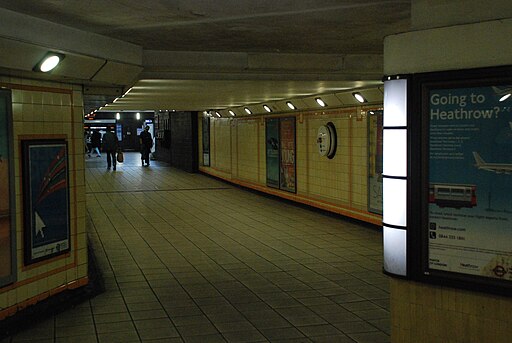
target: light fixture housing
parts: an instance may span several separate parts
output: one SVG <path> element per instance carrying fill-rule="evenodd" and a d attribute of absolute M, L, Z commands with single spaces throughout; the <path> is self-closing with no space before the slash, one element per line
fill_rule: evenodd
<path fill-rule="evenodd" d="M 383 143 L 383 171 L 382 175 L 383 185 L 383 232 L 384 270 L 388 273 L 407 277 L 407 234 L 408 222 L 407 218 L 408 194 L 408 132 L 407 111 L 408 107 L 407 78 L 396 78 L 394 79 L 389 78 L 384 83 Z"/>
<path fill-rule="evenodd" d="M 326 107 L 327 105 L 320 97 L 316 97 L 318 98 L 315 98 L 315 101 L 322 107 Z"/>
<path fill-rule="evenodd" d="M 237 115 L 231 110 L 228 111 L 230 115 L 234 117 L 235 116 Z"/>
<path fill-rule="evenodd" d="M 34 66 L 33 70 L 39 72 L 49 72 L 57 67 L 58 64 L 64 59 L 65 55 L 58 53 L 53 52 L 49 52 Z"/>
<path fill-rule="evenodd" d="M 252 114 L 252 112 L 248 107 L 244 107 L 245 112 L 250 115 Z"/>
<path fill-rule="evenodd" d="M 123 97 L 127 95 L 128 93 L 132 91 L 133 87 L 131 87 L 120 97 Z"/>
<path fill-rule="evenodd" d="M 289 108 L 293 110 L 296 110 L 297 108 L 292 102 L 288 101 L 286 103 Z"/>
<path fill-rule="evenodd" d="M 352 94 L 356 100 L 360 103 L 364 103 L 368 102 L 367 100 L 361 93 L 357 92 L 353 92 Z"/>
<path fill-rule="evenodd" d="M 272 109 L 267 105 L 263 105 L 263 107 L 265 110 L 266 111 L 269 113 L 273 112 L 272 111 Z"/>

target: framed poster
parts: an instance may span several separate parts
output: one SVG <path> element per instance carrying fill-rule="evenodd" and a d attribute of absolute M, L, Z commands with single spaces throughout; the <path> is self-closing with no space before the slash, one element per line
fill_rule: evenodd
<path fill-rule="evenodd" d="M 68 164 L 67 144 L 65 140 L 24 140 L 22 143 L 23 163 L 22 173 L 23 187 L 24 242 L 25 252 L 25 264 L 29 264 L 70 251 L 70 230 L 69 197 Z"/>
<path fill-rule="evenodd" d="M 368 117 L 368 211 L 377 214 L 383 214 L 383 183 L 382 179 L 383 167 L 383 110 L 373 110 L 368 112 L 367 119 Z"/>
<path fill-rule="evenodd" d="M 291 192 L 296 192 L 296 176 L 295 153 L 296 144 L 295 143 L 295 117 L 288 118 L 281 118 L 279 124 L 280 140 L 279 138 L 280 146 L 280 189 Z"/>
<path fill-rule="evenodd" d="M 493 71 L 470 76 L 455 72 L 434 76 L 421 83 L 423 136 L 429 139 L 423 139 L 423 164 L 426 168 L 423 172 L 422 182 L 423 194 L 422 198 L 423 218 L 422 246 L 423 250 L 423 273 L 428 276 L 455 280 L 462 284 L 479 284 L 485 286 L 512 287 L 512 194 L 512 78 L 505 78 L 503 73 Z M 463 76 L 458 81 L 456 76 Z"/>
<path fill-rule="evenodd" d="M 279 188 L 280 164 L 280 159 L 279 152 L 280 154 L 279 131 L 279 118 L 267 118 L 265 124 L 266 124 L 265 129 L 266 137 L 265 135 L 266 143 L 266 183 L 268 187 Z"/>
<path fill-rule="evenodd" d="M 13 180 L 14 179 L 12 151 L 11 91 L 10 90 L 0 89 L 0 287 L 15 281 L 16 274 L 15 253 L 16 246 L 15 241 L 15 225 L 14 221 L 15 217 L 14 199 L 15 199 Z"/>
<path fill-rule="evenodd" d="M 202 144 L 203 150 L 203 166 L 210 166 L 210 117 L 206 116 L 204 116 L 202 120 Z"/>

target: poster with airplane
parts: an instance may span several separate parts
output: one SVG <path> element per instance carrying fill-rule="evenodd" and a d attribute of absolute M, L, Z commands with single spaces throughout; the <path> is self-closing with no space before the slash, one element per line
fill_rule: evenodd
<path fill-rule="evenodd" d="M 428 114 L 429 118 L 429 187 L 428 256 L 430 269 L 512 281 L 512 187 L 512 86 L 501 86 L 430 89 Z"/>
<path fill-rule="evenodd" d="M 25 263 L 30 264 L 69 251 L 70 247 L 69 193 L 67 147 L 66 142 L 62 140 L 26 140 L 22 142 L 23 152 L 23 159 L 24 215 Z"/>

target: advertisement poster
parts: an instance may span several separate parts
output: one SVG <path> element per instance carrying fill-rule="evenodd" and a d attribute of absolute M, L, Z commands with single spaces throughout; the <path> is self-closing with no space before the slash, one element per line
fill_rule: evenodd
<path fill-rule="evenodd" d="M 8 126 L 7 98 L 3 96 L 3 92 L 0 92 L 0 287 L 3 283 L 3 280 L 10 276 L 11 272 L 11 244 L 10 201 L 10 183 L 9 172 L 10 168 L 9 159 L 9 137 L 8 133 L 9 125 Z"/>
<path fill-rule="evenodd" d="M 428 260 L 430 269 L 504 280 L 512 280 L 512 99 L 512 86 L 491 86 L 483 87 L 440 89 L 430 89 L 428 114 L 430 122 L 429 127 L 429 185 L 428 208 L 429 212 L 428 231 Z"/>
<path fill-rule="evenodd" d="M 280 123 L 280 189 L 292 192 L 296 192 L 296 179 L 295 156 L 295 117 L 290 118 L 280 118 Z"/>
<path fill-rule="evenodd" d="M 67 158 L 67 147 L 65 141 L 23 141 L 24 153 L 24 167 L 23 171 L 24 189 L 24 210 L 26 263 L 31 263 L 44 258 L 57 255 L 70 249 L 68 173 Z"/>
<path fill-rule="evenodd" d="M 267 186 L 275 188 L 279 188 L 279 177 L 280 171 L 279 164 L 280 166 L 279 151 L 279 118 L 271 118 L 266 120 L 266 182 Z"/>
<path fill-rule="evenodd" d="M 383 167 L 383 110 L 375 110 L 368 113 L 368 156 L 369 160 L 368 183 L 368 211 L 374 213 L 379 214 L 383 214 L 383 183 L 382 179 Z"/>
<path fill-rule="evenodd" d="M 203 166 L 210 166 L 210 118 L 208 117 L 203 117 L 202 122 L 202 136 L 203 158 Z"/>

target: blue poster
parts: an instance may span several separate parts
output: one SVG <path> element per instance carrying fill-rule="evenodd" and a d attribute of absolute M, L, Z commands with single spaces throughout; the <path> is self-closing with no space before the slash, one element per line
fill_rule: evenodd
<path fill-rule="evenodd" d="M 27 259 L 28 263 L 69 250 L 70 246 L 69 239 L 69 211 L 67 151 L 65 142 L 59 143 L 42 142 L 38 143 L 24 141 L 25 153 L 28 158 L 27 164 L 28 174 L 23 175 L 26 177 L 25 184 L 29 189 L 25 189 L 25 225 L 29 224 L 30 241 Z"/>
<path fill-rule="evenodd" d="M 11 256 L 11 217 L 10 198 L 11 194 L 10 189 L 10 171 L 11 167 L 10 163 L 9 144 L 9 129 L 7 103 L 8 98 L 4 96 L 3 92 L 0 92 L 0 285 L 2 287 L 11 274 L 11 267 L 12 263 Z"/>
<path fill-rule="evenodd" d="M 203 165 L 206 166 L 210 166 L 210 117 L 205 116 L 202 120 L 202 137 L 203 159 Z"/>
<path fill-rule="evenodd" d="M 280 147 L 279 140 L 279 118 L 270 118 L 266 120 L 266 180 L 267 186 L 275 188 L 279 188 L 279 179 L 280 169 L 279 151 Z"/>
<path fill-rule="evenodd" d="M 429 94 L 429 206 L 429 268 L 439 270 L 506 280 L 512 280 L 512 96 L 512 86 L 490 86 L 484 87 L 441 89 L 432 89 Z"/>

